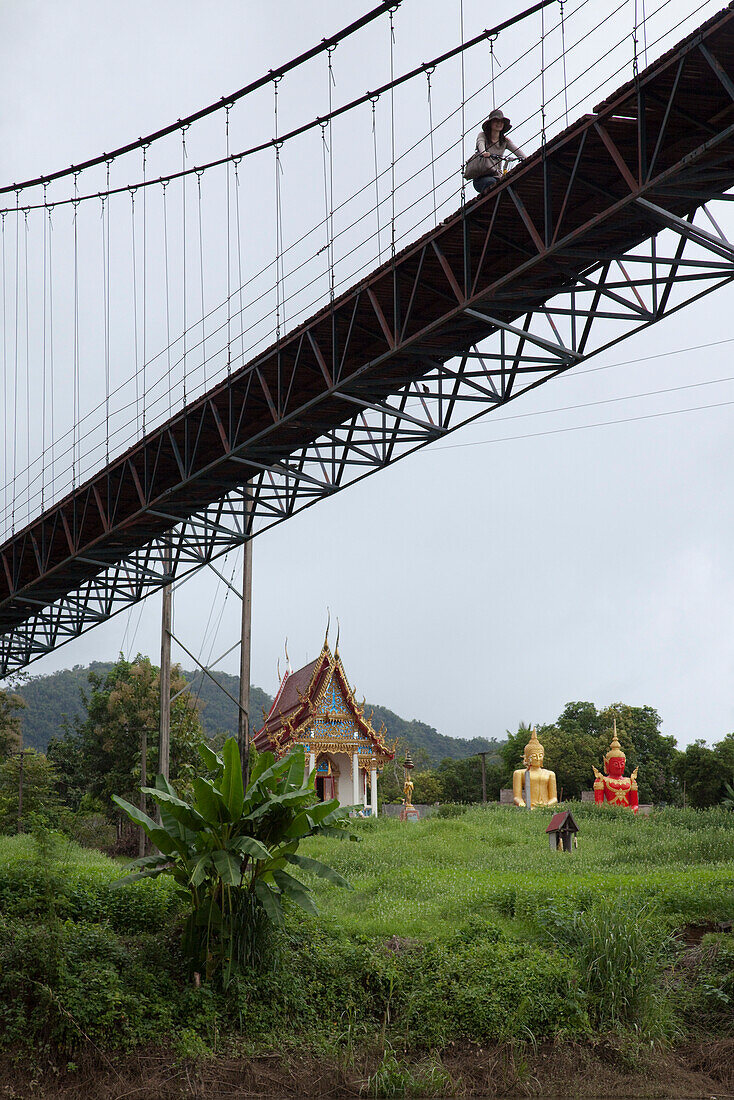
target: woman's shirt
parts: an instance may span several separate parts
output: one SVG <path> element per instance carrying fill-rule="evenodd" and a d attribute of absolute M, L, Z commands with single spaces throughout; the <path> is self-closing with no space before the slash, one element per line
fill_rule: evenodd
<path fill-rule="evenodd" d="M 476 146 L 477 152 L 484 154 L 485 152 L 491 154 L 486 158 L 487 171 L 499 176 L 502 172 L 502 162 L 508 149 L 520 161 L 525 160 L 527 155 L 506 136 L 494 143 L 490 142 L 483 130 L 477 135 Z"/>

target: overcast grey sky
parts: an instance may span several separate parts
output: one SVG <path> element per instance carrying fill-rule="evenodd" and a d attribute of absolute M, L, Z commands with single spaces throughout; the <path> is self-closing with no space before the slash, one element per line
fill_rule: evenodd
<path fill-rule="evenodd" d="M 732 596 L 732 423 L 734 395 L 731 318 L 734 289 L 719 291 L 528 396 L 256 538 L 254 549 L 253 682 L 273 693 L 285 637 L 294 667 L 316 655 L 323 639 L 328 607 L 341 624 L 341 649 L 348 674 L 360 694 L 457 737 L 501 736 L 520 722 L 551 722 L 570 699 L 653 705 L 682 745 L 700 736 L 715 742 L 734 728 Z M 225 95 L 319 41 L 369 8 L 367 1 L 259 4 L 230 2 L 6 2 L 1 5 L 0 82 L 3 110 L 0 177 L 4 183 L 50 171 L 134 139 Z M 208 661 L 237 639 L 239 608 L 214 576 L 204 572 L 176 591 L 175 630 L 188 647 Z M 30 667 L 33 674 L 140 650 L 158 656 L 160 597 L 154 597 Z M 459 0 L 405 0 L 396 16 L 395 70 L 398 74 L 459 42 Z M 604 49 L 630 30 L 635 3 L 628 0 L 610 25 L 568 55 L 571 73 L 593 68 L 569 97 L 572 120 L 601 100 L 594 86 L 609 76 L 609 91 L 631 76 L 631 44 L 609 58 Z M 334 52 L 334 105 L 374 87 L 390 74 L 385 19 Z M 323 215 L 322 157 L 318 143 L 287 163 L 283 177 L 286 244 Z M 540 82 L 518 91 L 537 72 L 537 57 L 516 66 L 503 91 L 501 74 L 540 30 L 539 20 L 497 41 L 498 103 L 522 121 L 538 106 Z M 335 133 L 337 200 L 370 179 L 373 152 L 368 115 Z M 692 16 L 685 0 L 648 1 L 650 60 L 722 6 L 709 2 Z M 325 112 L 327 83 L 323 61 L 280 88 L 282 126 L 295 125 Z M 253 268 L 272 259 L 272 237 L 262 221 L 272 213 L 272 172 L 269 165 L 250 193 L 245 213 L 247 261 Z M 427 132 L 425 84 L 398 102 L 397 150 Z M 237 117 L 244 143 L 273 136 L 271 93 Z M 464 0 L 466 36 L 519 10 L 515 0 L 488 5 Z M 435 77 L 433 109 L 437 120 L 457 106 L 460 74 L 456 67 Z M 573 0 L 579 38 L 610 9 L 604 0 Z M 487 81 L 487 48 L 467 62 L 465 75 L 470 91 Z M 206 132 L 196 153 L 221 155 L 221 135 Z M 538 146 L 532 120 L 516 131 L 527 152 Z M 466 114 L 468 135 L 487 106 L 488 92 Z M 82 375 L 83 396 L 98 399 L 98 377 Z M 445 189 L 446 213 L 455 208 L 456 173 Z M 656 46 L 653 38 L 681 21 L 682 26 Z M 549 96 L 559 89 L 559 67 L 549 77 Z M 383 124 L 379 152 L 384 166 L 388 137 Z M 240 572 L 234 554 L 221 570 Z M 237 671 L 234 653 L 223 666 Z"/>

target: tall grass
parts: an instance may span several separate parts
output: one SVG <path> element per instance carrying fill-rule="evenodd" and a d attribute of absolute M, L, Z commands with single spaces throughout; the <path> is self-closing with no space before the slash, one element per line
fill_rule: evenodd
<path fill-rule="evenodd" d="M 347 896 L 319 880 L 312 884 L 320 907 L 349 932 L 388 937 L 392 935 L 448 937 L 469 913 L 499 917 L 507 922 L 533 923 L 536 912 L 553 904 L 560 895 L 568 897 L 574 909 L 584 910 L 609 893 L 656 905 L 662 915 L 679 922 L 732 918 L 734 890 L 734 815 L 719 811 L 660 811 L 647 818 L 635 817 L 628 811 L 573 805 L 573 812 L 579 824 L 579 849 L 571 853 L 550 852 L 545 831 L 551 813 L 500 807 L 473 807 L 460 817 L 441 820 L 434 816 L 409 827 L 387 817 L 356 826 L 363 843 L 339 846 L 325 839 L 309 843 L 309 853 L 328 860 L 355 888 Z"/>
<path fill-rule="evenodd" d="M 537 912 L 536 918 L 541 927 L 560 950 L 570 953 L 574 959 L 588 998 L 587 1009 L 592 1026 L 597 1029 L 633 1028 L 649 1037 L 667 1030 L 671 1024 L 660 975 L 675 959 L 676 943 L 654 906 L 613 896 L 599 899 L 588 909 L 580 912 L 564 912 L 553 907 Z"/>

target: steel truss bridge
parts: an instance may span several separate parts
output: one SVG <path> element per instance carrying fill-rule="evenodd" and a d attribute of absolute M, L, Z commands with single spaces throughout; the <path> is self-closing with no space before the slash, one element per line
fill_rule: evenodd
<path fill-rule="evenodd" d="M 734 12 L 726 9 L 534 154 L 490 193 L 469 203 L 155 431 L 9 539 L 0 550 L 0 676 L 5 676 L 319 500 L 533 389 L 734 279 L 734 250 L 709 207 L 734 187 Z"/>

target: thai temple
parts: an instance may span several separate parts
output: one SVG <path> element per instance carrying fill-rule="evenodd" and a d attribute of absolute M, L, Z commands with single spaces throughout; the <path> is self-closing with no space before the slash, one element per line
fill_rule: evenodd
<path fill-rule="evenodd" d="M 281 680 L 275 699 L 262 727 L 253 738 L 258 751 L 269 750 L 280 756 L 298 744 L 304 746 L 308 770 L 316 772 L 315 787 L 318 796 L 325 801 L 335 796 L 342 805 L 360 805 L 371 815 L 377 815 L 378 775 L 385 764 L 394 758 L 395 747 L 386 744 L 384 724 L 377 733 L 364 712 L 364 703 L 358 703 L 346 677 L 337 646 L 332 655 L 326 639 L 319 656 L 297 671 L 287 669 Z"/>

